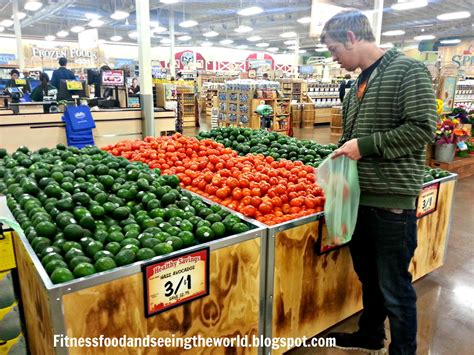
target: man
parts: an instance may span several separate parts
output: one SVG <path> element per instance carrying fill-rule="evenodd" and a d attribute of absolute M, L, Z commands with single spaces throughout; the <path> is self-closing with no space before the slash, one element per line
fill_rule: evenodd
<path fill-rule="evenodd" d="M 10 72 L 11 79 L 7 82 L 7 87 L 17 87 L 16 80 L 19 79 L 20 73 L 17 69 L 12 69 Z"/>
<path fill-rule="evenodd" d="M 352 79 L 351 81 L 351 75 L 346 73 L 345 78 L 341 83 L 339 87 L 339 97 L 342 104 L 345 95 L 349 90 L 353 83 Z"/>
<path fill-rule="evenodd" d="M 388 315 L 390 324 L 391 340 L 389 354 L 415 355 L 417 326 L 416 311 L 416 297 L 408 267 L 417 244 L 417 231 L 415 211 L 415 202 L 422 186 L 425 157 L 425 145 L 432 140 L 436 119 L 435 96 L 428 72 L 422 63 L 407 57 L 394 49 L 385 52 L 377 46 L 367 17 L 357 10 L 348 10 L 335 15 L 324 26 L 320 40 L 326 44 L 334 60 L 349 72 L 361 67 L 362 72 L 345 98 L 343 105 L 343 134 L 333 158 L 343 155 L 358 161 L 359 180 L 361 189 L 360 203 L 356 228 L 349 245 L 355 270 L 362 284 L 364 309 L 359 321 L 359 330 L 353 334 L 335 333 L 328 336 L 334 336 L 338 347 L 348 349 L 378 350 L 383 348 L 385 335 L 384 322 Z"/>
<path fill-rule="evenodd" d="M 76 78 L 73 72 L 70 70 L 66 68 L 67 63 L 67 59 L 65 57 L 61 57 L 58 62 L 59 62 L 60 67 L 58 69 L 54 70 L 51 80 L 51 85 L 52 85 L 59 90 L 60 81 L 63 80 L 75 80 Z"/>
<path fill-rule="evenodd" d="M 36 102 L 40 102 L 44 100 L 44 96 L 47 96 L 49 92 L 53 90 L 56 91 L 55 87 L 49 84 L 49 76 L 45 73 L 41 73 L 39 77 L 40 83 L 32 92 L 30 95 L 31 100 Z M 49 113 L 50 104 L 45 104 L 43 105 L 44 111 L 44 113 Z"/>
<path fill-rule="evenodd" d="M 268 73 L 263 73 L 262 78 L 263 80 L 268 81 L 270 80 L 269 77 Z"/>

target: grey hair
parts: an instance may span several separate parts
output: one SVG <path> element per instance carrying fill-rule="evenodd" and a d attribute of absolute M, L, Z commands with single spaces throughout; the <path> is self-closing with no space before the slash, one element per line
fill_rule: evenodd
<path fill-rule="evenodd" d="M 365 40 L 369 42 L 375 42 L 375 38 L 368 18 L 361 11 L 354 9 L 350 9 L 348 10 L 344 10 L 330 18 L 325 24 L 320 37 L 321 43 L 324 43 L 328 37 L 337 42 L 343 43 L 347 43 L 347 32 L 352 31 L 358 40 Z"/>

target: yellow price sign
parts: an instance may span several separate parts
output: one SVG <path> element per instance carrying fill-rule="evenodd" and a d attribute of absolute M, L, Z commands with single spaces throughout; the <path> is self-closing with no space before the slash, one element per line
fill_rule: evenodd
<path fill-rule="evenodd" d="M 66 81 L 66 84 L 67 90 L 74 90 L 76 91 L 81 90 L 83 89 L 82 84 L 82 82 L 78 81 Z"/>
<path fill-rule="evenodd" d="M 424 187 L 421 192 L 418 198 L 417 204 L 416 217 L 419 218 L 423 217 L 431 213 L 436 211 L 437 207 L 438 194 L 439 188 L 439 182 Z"/>
<path fill-rule="evenodd" d="M 12 269 L 16 267 L 14 250 L 13 247 L 13 232 L 8 231 L 4 231 L 0 236 L 0 271 Z"/>
<path fill-rule="evenodd" d="M 26 80 L 24 79 L 16 79 L 15 82 L 16 85 L 26 85 Z"/>

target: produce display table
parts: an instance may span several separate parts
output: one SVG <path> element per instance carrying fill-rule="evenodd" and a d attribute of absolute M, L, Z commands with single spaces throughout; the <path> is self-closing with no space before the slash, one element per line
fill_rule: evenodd
<path fill-rule="evenodd" d="M 121 337 L 125 334 L 129 337 L 173 337 L 191 337 L 198 334 L 204 337 L 214 337 L 256 335 L 263 334 L 263 311 L 266 252 L 266 231 L 259 227 L 248 232 L 185 249 L 189 252 L 206 246 L 210 246 L 210 292 L 208 296 L 148 318 L 144 317 L 144 289 L 141 269 L 142 261 L 88 278 L 57 285 L 53 285 L 24 235 L 16 235 L 14 242 L 19 275 L 21 282 L 21 293 L 30 350 L 34 354 L 110 354 L 117 353 L 118 348 L 90 348 L 86 349 L 53 347 L 53 335 L 66 335 L 70 337 Z M 155 353 L 156 349 L 125 348 L 121 352 L 135 354 L 140 351 Z M 160 350 L 160 354 L 169 354 L 184 353 L 183 349 L 167 348 Z M 250 348 L 240 353 L 257 353 L 257 348 Z M 216 353 L 224 353 L 224 349 L 215 348 Z M 159 261 L 163 257 L 157 257 L 152 261 Z M 167 258 L 182 251 L 164 256 Z"/>
<path fill-rule="evenodd" d="M 453 173 L 458 174 L 459 178 L 460 179 L 468 177 L 474 175 L 474 156 L 464 158 L 462 157 L 455 157 L 453 161 L 449 163 L 443 163 L 439 162 L 434 159 L 431 159 L 429 165 L 433 168 L 438 168 L 449 171 Z"/>

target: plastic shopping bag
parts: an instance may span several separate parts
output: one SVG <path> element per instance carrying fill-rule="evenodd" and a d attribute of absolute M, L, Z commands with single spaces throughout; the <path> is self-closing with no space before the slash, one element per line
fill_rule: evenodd
<path fill-rule="evenodd" d="M 326 199 L 324 211 L 328 234 L 328 244 L 335 246 L 341 245 L 350 241 L 356 225 L 360 195 L 360 190 L 357 167 L 357 162 L 344 156 L 333 159 L 329 156 L 317 169 L 317 181 L 324 191 Z"/>

